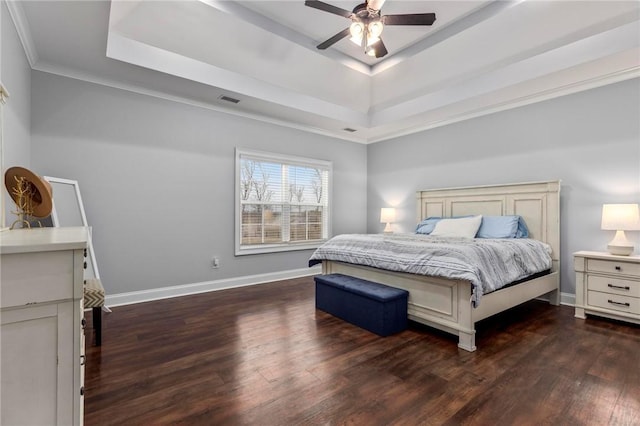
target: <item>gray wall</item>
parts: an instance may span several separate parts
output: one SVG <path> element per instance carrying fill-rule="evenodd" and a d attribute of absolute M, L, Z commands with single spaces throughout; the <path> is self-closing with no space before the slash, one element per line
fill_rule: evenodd
<path fill-rule="evenodd" d="M 579 250 L 606 250 L 606 243 L 613 238 L 613 232 L 600 230 L 602 203 L 640 202 L 640 80 L 635 79 L 455 124 L 368 146 L 368 232 L 380 232 L 383 225 L 378 223 L 380 207 L 397 206 L 400 223 L 396 225 L 398 231 L 412 231 L 415 226 L 415 192 L 423 189 L 561 179 L 561 286 L 563 292 L 575 293 L 572 253 Z M 636 253 L 640 252 L 640 232 L 629 232 L 628 237 L 636 242 Z"/>
<path fill-rule="evenodd" d="M 234 257 L 234 149 L 238 147 L 303 156 L 333 161 L 333 233 L 366 232 L 366 146 L 138 94 L 35 71 L 32 75 L 33 94 L 32 109 L 32 163 L 35 170 L 45 175 L 78 180 L 89 222 L 93 226 L 95 250 L 102 280 L 108 294 L 119 293 L 302 268 L 306 268 L 311 251 L 303 251 Z M 221 257 L 221 267 L 215 271 L 208 266 L 213 255 Z"/>
<path fill-rule="evenodd" d="M 14 208 L 14 204 L 8 196 L 4 186 L 4 172 L 8 167 L 17 166 L 30 167 L 31 144 L 30 130 L 31 122 L 31 69 L 16 31 L 15 27 L 4 2 L 0 2 L 0 17 L 1 21 L 0 48 L 1 65 L 0 76 L 2 82 L 11 95 L 8 101 L 3 107 L 3 154 L 2 187 L 0 191 L 5 198 L 5 210 L 7 226 L 11 224 L 17 217 L 9 212 Z"/>

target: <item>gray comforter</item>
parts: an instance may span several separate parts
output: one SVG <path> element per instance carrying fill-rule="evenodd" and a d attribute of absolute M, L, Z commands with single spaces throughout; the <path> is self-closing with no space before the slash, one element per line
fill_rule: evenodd
<path fill-rule="evenodd" d="M 482 295 L 498 289 L 513 282 L 550 269 L 552 265 L 551 248 L 548 244 L 532 239 L 481 239 L 447 238 L 416 234 L 344 234 L 332 238 L 317 249 L 309 259 L 309 267 L 325 260 L 331 260 L 367 266 L 392 271 L 470 281 L 473 287 L 472 303 L 477 306 Z"/>

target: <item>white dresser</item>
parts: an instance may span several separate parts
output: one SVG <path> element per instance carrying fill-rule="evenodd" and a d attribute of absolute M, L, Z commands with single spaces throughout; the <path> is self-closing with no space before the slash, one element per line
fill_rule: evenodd
<path fill-rule="evenodd" d="M 0 394 L 1 401 L 0 425 L 81 425 L 83 421 L 84 366 L 83 271 L 87 241 L 87 229 L 83 227 L 67 228 L 42 228 L 5 231 L 0 233 Z"/>
<path fill-rule="evenodd" d="M 575 316 L 584 319 L 586 313 L 640 324 L 640 256 L 620 256 L 599 252 L 581 251 L 574 253 L 574 262 L 576 274 L 576 293 Z"/>

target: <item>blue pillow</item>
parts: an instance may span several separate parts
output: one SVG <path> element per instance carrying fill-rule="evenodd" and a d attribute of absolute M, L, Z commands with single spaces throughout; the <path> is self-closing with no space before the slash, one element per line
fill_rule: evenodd
<path fill-rule="evenodd" d="M 509 216 L 483 216 L 482 223 L 475 238 L 528 238 L 528 230 L 522 218 L 516 215 L 511 215 Z"/>
<path fill-rule="evenodd" d="M 518 221 L 518 227 L 515 238 L 527 238 L 529 237 L 529 233 L 528 229 L 524 220 L 521 216 L 518 216 L 519 220 Z"/>
<path fill-rule="evenodd" d="M 436 223 L 443 219 L 442 217 L 430 217 L 426 219 L 425 219 L 418 224 L 415 232 L 419 234 L 429 234 L 434 230 Z"/>

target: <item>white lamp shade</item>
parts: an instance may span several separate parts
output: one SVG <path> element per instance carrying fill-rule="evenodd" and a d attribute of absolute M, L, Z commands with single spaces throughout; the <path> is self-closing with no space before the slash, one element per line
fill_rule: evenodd
<path fill-rule="evenodd" d="M 395 208 L 381 208 L 380 221 L 382 223 L 390 223 L 395 222 L 396 216 Z"/>
<path fill-rule="evenodd" d="M 638 204 L 603 204 L 602 215 L 601 229 L 606 230 L 628 230 L 626 231 L 640 230 L 640 210 Z"/>

